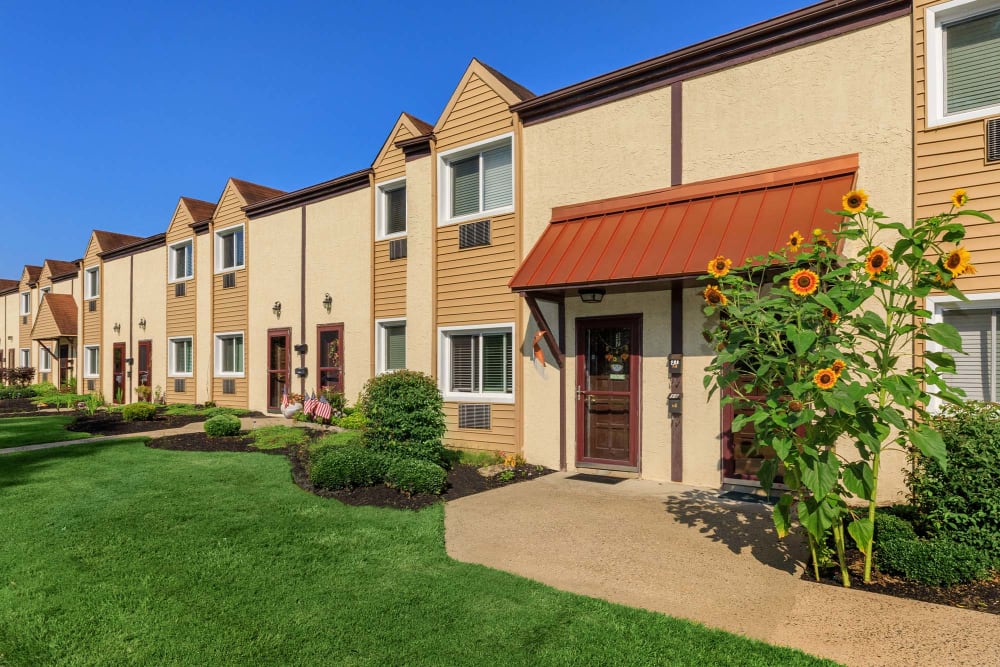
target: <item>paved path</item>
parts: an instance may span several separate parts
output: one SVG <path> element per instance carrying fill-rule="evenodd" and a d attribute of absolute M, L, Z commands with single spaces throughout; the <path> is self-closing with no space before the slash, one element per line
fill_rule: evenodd
<path fill-rule="evenodd" d="M 446 546 L 452 558 L 505 570 L 563 589 L 631 606 L 650 609 L 854 665 L 1000 665 L 1000 616 L 800 581 L 806 550 L 775 541 L 768 507 L 753 503 L 719 500 L 717 493 L 676 485 L 629 479 L 613 486 L 569 479 L 564 472 L 446 503 Z"/>

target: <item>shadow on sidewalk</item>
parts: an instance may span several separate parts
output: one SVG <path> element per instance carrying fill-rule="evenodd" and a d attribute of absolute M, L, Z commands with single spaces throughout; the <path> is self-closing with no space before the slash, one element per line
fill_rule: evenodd
<path fill-rule="evenodd" d="M 753 503 L 720 499 L 718 492 L 686 491 L 664 501 L 664 507 L 675 521 L 695 529 L 712 541 L 724 543 L 734 554 L 741 554 L 748 550 L 753 557 L 764 565 L 793 574 L 799 571 L 805 562 L 807 550 L 796 535 L 791 535 L 779 541 L 774 528 L 770 507 Z"/>

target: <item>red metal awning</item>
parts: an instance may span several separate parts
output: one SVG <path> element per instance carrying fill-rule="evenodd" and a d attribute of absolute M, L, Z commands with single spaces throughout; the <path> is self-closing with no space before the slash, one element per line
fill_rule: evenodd
<path fill-rule="evenodd" d="M 508 284 L 514 292 L 660 280 L 703 274 L 710 260 L 721 254 L 740 264 L 746 257 L 765 254 L 782 247 L 795 229 L 807 237 L 815 227 L 830 231 L 840 220 L 827 212 L 841 210 L 841 196 L 853 187 L 859 157 L 855 154 L 790 166 L 554 209 L 551 222 Z"/>

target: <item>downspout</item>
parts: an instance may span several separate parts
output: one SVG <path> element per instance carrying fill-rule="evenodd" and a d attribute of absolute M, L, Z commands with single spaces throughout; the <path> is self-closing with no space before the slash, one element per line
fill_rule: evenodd
<path fill-rule="evenodd" d="M 303 351 L 299 353 L 300 357 L 299 367 L 306 368 L 306 320 L 306 244 L 307 224 L 306 205 L 301 206 L 301 239 L 300 262 L 300 342 Z M 306 378 L 304 375 L 300 377 L 300 392 L 303 396 L 306 391 Z M 319 354 L 318 348 L 315 353 Z"/>
<path fill-rule="evenodd" d="M 126 358 L 128 389 L 129 402 L 133 402 L 132 389 L 132 364 L 128 363 L 128 359 L 134 359 L 133 336 L 133 315 L 134 293 L 134 254 L 129 255 L 130 266 L 129 287 L 129 316 L 128 320 L 129 326 L 129 332 L 128 355 Z"/>

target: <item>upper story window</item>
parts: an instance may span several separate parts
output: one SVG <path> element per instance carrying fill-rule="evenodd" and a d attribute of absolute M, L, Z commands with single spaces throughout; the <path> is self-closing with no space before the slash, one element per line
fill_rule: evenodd
<path fill-rule="evenodd" d="M 377 223 L 376 238 L 381 239 L 391 238 L 404 235 L 407 231 L 406 212 L 406 189 L 405 178 L 378 185 L 376 204 L 376 217 Z"/>
<path fill-rule="evenodd" d="M 217 271 L 228 271 L 245 267 L 244 258 L 244 225 L 240 225 L 215 232 L 215 262 Z"/>
<path fill-rule="evenodd" d="M 95 299 L 99 297 L 100 292 L 99 267 L 92 267 L 85 270 L 84 277 L 84 295 L 85 299 Z"/>
<path fill-rule="evenodd" d="M 932 126 L 975 119 L 1000 113 L 1000 0 L 955 0 L 927 8 L 925 15 L 926 46 L 927 126 Z"/>
<path fill-rule="evenodd" d="M 193 277 L 193 243 L 191 239 L 169 246 L 168 260 L 169 266 L 169 281 L 175 282 L 189 279 Z"/>
<path fill-rule="evenodd" d="M 20 295 L 20 309 L 19 314 L 23 316 L 31 313 L 31 297 L 30 292 L 22 292 Z"/>
<path fill-rule="evenodd" d="M 491 140 L 453 151 L 441 154 L 440 171 L 440 219 L 442 224 L 494 214 L 510 212 L 513 208 L 512 140 L 509 135 L 498 140 Z"/>

